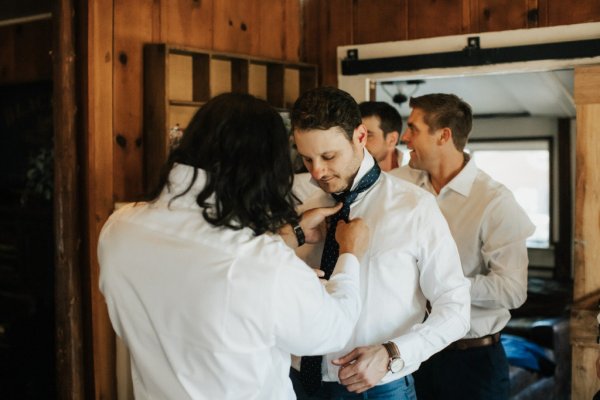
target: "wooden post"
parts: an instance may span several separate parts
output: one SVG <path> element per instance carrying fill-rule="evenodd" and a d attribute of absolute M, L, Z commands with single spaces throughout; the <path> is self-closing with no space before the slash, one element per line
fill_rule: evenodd
<path fill-rule="evenodd" d="M 598 310 L 598 301 L 600 297 L 600 248 L 597 244 L 600 239 L 598 224 L 600 220 L 600 209 L 597 202 L 600 196 L 600 134 L 600 65 L 579 67 L 575 68 L 575 84 L 574 93 L 577 116 L 576 151 L 576 188 L 574 253 L 574 301 L 571 319 L 571 337 L 573 366 L 571 398 L 576 399 L 591 399 L 600 388 L 600 380 L 596 378 L 595 360 L 600 350 L 595 340 L 598 333 L 596 317 Z"/>
<path fill-rule="evenodd" d="M 90 309 L 85 313 L 91 321 L 91 366 L 90 377 L 93 381 L 93 393 L 87 396 L 97 399 L 117 399 L 115 336 L 109 319 L 105 301 L 98 288 L 99 269 L 97 257 L 97 246 L 100 230 L 114 207 L 114 168 L 113 164 L 114 118 L 113 108 L 114 100 L 114 53 L 113 49 L 114 29 L 114 0 L 98 0 L 88 2 L 82 1 L 87 7 L 84 12 L 87 19 L 84 44 L 87 52 L 83 57 L 85 65 L 83 75 L 85 96 L 83 106 L 85 141 L 85 159 L 83 163 L 85 186 L 84 190 L 86 210 L 85 220 L 87 233 L 84 246 L 85 259 L 90 262 L 86 266 L 86 282 Z"/>
<path fill-rule="evenodd" d="M 77 116 L 75 74 L 74 20 L 73 0 L 59 0 L 54 2 L 53 65 L 53 103 L 55 148 L 54 181 L 54 226 L 56 246 L 55 265 L 55 306 L 56 342 L 57 399 L 84 399 L 84 388 L 82 346 L 82 325 L 81 310 L 82 298 L 80 274 L 80 220 L 78 213 L 80 203 L 77 177 L 77 137 L 76 122 Z"/>

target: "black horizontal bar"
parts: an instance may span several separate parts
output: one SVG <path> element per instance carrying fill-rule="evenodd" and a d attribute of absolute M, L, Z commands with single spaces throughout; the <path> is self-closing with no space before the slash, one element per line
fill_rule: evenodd
<path fill-rule="evenodd" d="M 516 62 L 540 60 L 580 58 L 600 56 L 600 39 L 585 40 L 531 45 L 484 49 L 475 47 L 466 47 L 461 51 L 448 52 L 368 59 L 342 59 L 342 75 L 355 75 L 371 73 L 406 71 L 434 68 L 440 68 L 487 65 Z"/>

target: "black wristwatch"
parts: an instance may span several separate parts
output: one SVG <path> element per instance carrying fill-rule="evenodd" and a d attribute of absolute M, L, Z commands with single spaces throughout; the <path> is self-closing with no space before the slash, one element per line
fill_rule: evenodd
<path fill-rule="evenodd" d="M 394 342 L 389 341 L 383 344 L 383 345 L 388 353 L 389 357 L 388 370 L 393 373 L 397 373 L 404 368 L 405 364 L 404 360 L 401 357 L 400 352 L 398 348 Z"/>
<path fill-rule="evenodd" d="M 298 223 L 293 223 L 292 226 L 294 232 L 298 243 L 299 248 L 301 246 L 305 243 L 305 236 L 302 228 L 301 227 Z"/>

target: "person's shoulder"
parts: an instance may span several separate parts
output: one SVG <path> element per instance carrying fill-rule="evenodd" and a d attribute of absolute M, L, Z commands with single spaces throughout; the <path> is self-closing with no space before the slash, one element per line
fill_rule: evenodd
<path fill-rule="evenodd" d="M 405 165 L 398 168 L 396 168 L 388 172 L 391 175 L 398 178 L 415 184 L 421 180 L 423 176 L 424 172 L 422 171 L 411 168 L 409 165 Z"/>
<path fill-rule="evenodd" d="M 403 210 L 410 209 L 414 210 L 428 208 L 437 204 L 434 196 L 426 190 L 413 183 L 388 172 L 382 173 L 382 186 L 381 191 L 386 203 L 390 207 L 401 209 Z"/>
<path fill-rule="evenodd" d="M 473 183 L 472 194 L 477 196 L 481 200 L 485 200 L 489 202 L 496 201 L 516 201 L 514 195 L 510 189 L 500 182 L 494 179 L 481 169 L 478 169 L 477 174 Z"/>

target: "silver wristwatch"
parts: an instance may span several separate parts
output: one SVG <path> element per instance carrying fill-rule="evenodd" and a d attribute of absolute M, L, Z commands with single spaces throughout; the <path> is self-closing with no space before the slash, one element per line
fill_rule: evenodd
<path fill-rule="evenodd" d="M 383 345 L 388 353 L 389 357 L 388 370 L 393 373 L 397 373 L 404 368 L 405 364 L 404 360 L 401 357 L 400 352 L 398 348 L 394 342 L 388 341 L 389 342 L 383 343 Z"/>

